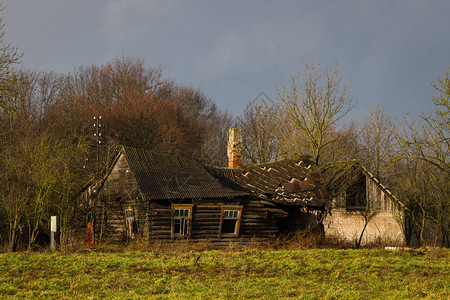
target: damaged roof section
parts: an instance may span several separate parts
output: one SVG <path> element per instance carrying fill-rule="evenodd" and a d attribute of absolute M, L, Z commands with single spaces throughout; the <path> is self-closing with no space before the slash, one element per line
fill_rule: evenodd
<path fill-rule="evenodd" d="M 325 206 L 325 201 L 328 197 L 326 190 L 322 183 L 320 175 L 315 165 L 307 160 L 297 159 L 288 159 L 285 160 L 239 168 L 228 168 L 208 167 L 209 171 L 226 185 L 234 189 L 238 187 L 255 195 L 285 205 L 301 205 L 320 208 Z"/>

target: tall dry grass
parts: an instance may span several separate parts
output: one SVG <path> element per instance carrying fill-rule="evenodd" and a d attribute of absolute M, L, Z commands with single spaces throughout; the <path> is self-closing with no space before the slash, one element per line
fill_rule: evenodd
<path fill-rule="evenodd" d="M 89 247 L 83 244 L 74 245 L 62 251 L 66 253 L 81 252 L 128 252 L 132 251 L 151 252 L 179 253 L 207 251 L 211 250 L 232 251 L 237 251 L 258 250 L 262 251 L 285 250 L 329 249 L 342 249 L 353 248 L 353 244 L 344 243 L 337 240 L 330 239 L 326 239 L 322 233 L 306 230 L 282 235 L 268 239 L 263 240 L 259 238 L 254 238 L 245 243 L 235 243 L 231 242 L 225 245 L 217 245 L 211 241 L 191 242 L 189 240 L 165 242 L 158 241 L 151 243 L 144 239 L 137 238 L 125 243 L 120 243 L 108 241 L 104 241 Z"/>

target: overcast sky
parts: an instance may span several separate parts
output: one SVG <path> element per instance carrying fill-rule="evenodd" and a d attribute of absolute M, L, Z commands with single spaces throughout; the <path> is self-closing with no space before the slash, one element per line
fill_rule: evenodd
<path fill-rule="evenodd" d="M 385 110 L 396 118 L 400 118 L 409 108 L 416 116 L 421 110 L 430 111 L 432 93 L 431 82 L 443 74 L 450 64 L 450 1 L 415 0 L 395 1 L 219 1 L 121 0 L 3 0 L 6 9 L 3 13 L 6 25 L 6 41 L 21 48 L 24 53 L 23 64 L 28 68 L 66 73 L 81 65 L 101 65 L 121 55 L 144 58 L 149 65 L 162 67 L 164 74 L 180 83 L 199 88 L 221 108 L 239 114 L 248 102 L 263 92 L 276 101 L 276 84 L 285 83 L 292 76 L 303 72 L 306 63 L 313 62 L 332 67 L 338 62 L 344 82 L 351 82 L 350 94 L 359 103 L 351 115 L 351 119 L 359 119 L 379 100 Z"/>

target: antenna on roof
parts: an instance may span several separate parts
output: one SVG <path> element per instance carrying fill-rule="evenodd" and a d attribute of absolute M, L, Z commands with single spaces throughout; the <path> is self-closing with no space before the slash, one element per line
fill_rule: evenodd
<path fill-rule="evenodd" d="M 101 143 L 101 142 L 100 138 L 102 134 L 101 131 L 101 125 L 100 120 L 101 122 L 101 116 L 95 116 L 93 117 L 94 121 L 94 125 L 95 129 L 94 136 L 96 140 L 96 153 L 97 165 L 97 169 L 96 174 L 100 173 L 99 172 L 99 146 Z"/>

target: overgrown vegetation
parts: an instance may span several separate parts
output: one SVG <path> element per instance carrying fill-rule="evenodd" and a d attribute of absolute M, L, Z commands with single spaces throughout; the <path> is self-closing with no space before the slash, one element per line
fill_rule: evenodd
<path fill-rule="evenodd" d="M 257 298 L 269 299 L 288 298 L 317 299 L 388 299 L 447 299 L 450 295 L 450 283 L 449 251 L 441 249 L 418 249 L 413 251 L 363 250 L 327 250 L 277 251 L 250 250 L 244 251 L 205 251 L 171 252 L 167 251 L 111 253 L 93 252 L 69 254 L 21 253 L 0 254 L 0 295 L 2 299 L 15 298 L 155 298 L 228 299 Z"/>

